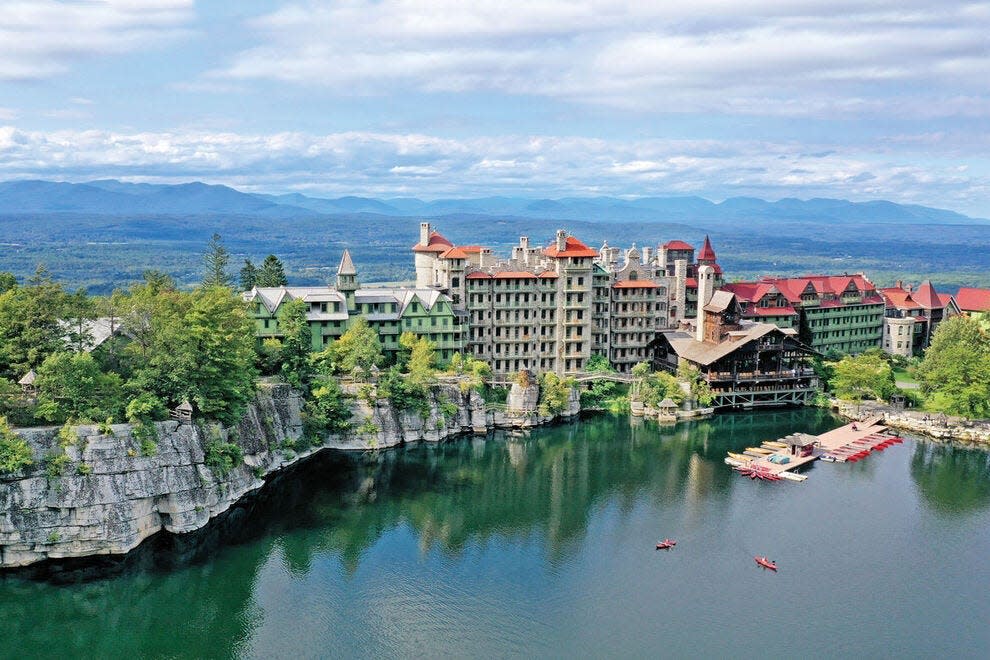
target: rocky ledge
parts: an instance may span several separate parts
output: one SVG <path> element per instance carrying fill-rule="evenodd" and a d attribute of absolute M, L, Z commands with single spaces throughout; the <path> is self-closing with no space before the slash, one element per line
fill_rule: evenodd
<path fill-rule="evenodd" d="M 854 403 L 832 399 L 832 408 L 841 416 L 847 419 L 861 421 L 881 414 L 886 424 L 892 428 L 922 435 L 938 440 L 990 445 L 990 420 L 974 420 L 935 413 L 918 412 L 876 402 L 866 402 Z"/>
<path fill-rule="evenodd" d="M 398 411 L 387 401 L 366 402 L 356 398 L 352 405 L 353 434 L 327 436 L 322 444 L 300 450 L 298 440 L 302 435 L 302 397 L 286 385 L 262 385 L 249 409 L 235 428 L 172 421 L 155 423 L 155 446 L 143 445 L 130 424 L 113 425 L 110 434 L 91 424 L 76 427 L 77 440 L 63 448 L 56 427 L 17 430 L 34 452 L 34 464 L 18 473 L 0 475 L 0 568 L 22 566 L 45 560 L 127 553 L 158 531 L 180 534 L 200 529 L 248 493 L 263 486 L 266 477 L 325 448 L 363 451 L 419 441 L 436 442 L 466 433 L 486 433 L 496 427 L 534 426 L 579 413 L 576 391 L 566 410 L 559 415 L 540 415 L 535 409 L 487 406 L 478 393 L 451 381 L 431 388 L 428 414 Z M 242 457 L 223 467 L 209 457 L 227 443 L 238 446 Z M 515 399 L 536 405 L 533 392 L 515 392 Z M 64 455 L 55 470 L 51 458 Z"/>

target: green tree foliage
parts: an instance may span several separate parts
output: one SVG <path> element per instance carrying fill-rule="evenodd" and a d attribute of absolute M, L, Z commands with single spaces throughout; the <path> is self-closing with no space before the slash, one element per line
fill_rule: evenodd
<path fill-rule="evenodd" d="M 89 353 L 65 353 L 51 354 L 38 369 L 36 384 L 38 388 L 38 416 L 53 422 L 63 422 L 69 419 L 104 419 L 108 417 L 119 417 L 123 411 L 123 385 L 120 376 L 114 373 L 104 373 Z"/>
<path fill-rule="evenodd" d="M 606 355 L 597 354 L 590 357 L 586 365 L 585 370 L 589 372 L 600 372 L 611 373 L 615 371 L 608 359 Z"/>
<path fill-rule="evenodd" d="M 349 429 L 351 414 L 348 404 L 348 398 L 340 387 L 337 381 L 331 377 L 326 377 L 313 384 L 310 396 L 304 405 L 303 416 L 304 432 L 311 444 L 322 444 L 323 435 L 327 433 L 339 433 Z"/>
<path fill-rule="evenodd" d="M 125 413 L 126 417 L 131 423 L 160 421 L 166 419 L 168 415 L 165 406 L 159 398 L 150 392 L 143 392 L 129 401 L 127 405 Z"/>
<path fill-rule="evenodd" d="M 173 293 L 160 296 L 157 303 L 151 307 L 148 329 L 148 345 L 143 349 L 142 362 L 136 365 L 130 387 L 137 392 L 150 391 L 172 407 L 187 399 L 206 417 L 232 424 L 238 419 L 252 396 L 257 373 L 254 365 L 255 349 L 254 326 L 243 302 L 228 289 L 223 287 L 196 289 L 192 294 Z"/>
<path fill-rule="evenodd" d="M 400 336 L 400 344 L 409 348 L 410 352 L 407 368 L 409 382 L 424 388 L 435 382 L 436 370 L 436 354 L 434 344 L 424 337 L 417 337 L 414 333 L 407 332 Z"/>
<path fill-rule="evenodd" d="M 12 273 L 4 271 L 0 273 L 0 294 L 4 293 L 9 290 L 17 286 L 17 279 Z"/>
<path fill-rule="evenodd" d="M 703 377 L 699 369 L 692 365 L 686 363 L 679 366 L 677 376 L 678 380 L 689 384 L 691 396 L 700 406 L 707 406 L 711 404 L 714 399 L 714 395 L 708 383 Z"/>
<path fill-rule="evenodd" d="M 239 272 L 239 284 L 242 291 L 249 291 L 257 285 L 258 273 L 258 268 L 248 259 L 244 259 L 244 265 Z"/>
<path fill-rule="evenodd" d="M 33 454 L 26 442 L 21 436 L 12 431 L 5 417 L 0 417 L 0 474 L 9 474 L 17 472 L 33 463 Z"/>
<path fill-rule="evenodd" d="M 546 372 L 541 376 L 540 385 L 539 407 L 541 414 L 556 415 L 566 410 L 569 400 L 570 393 L 575 384 L 572 378 L 562 378 L 551 372 Z"/>
<path fill-rule="evenodd" d="M 358 317 L 343 335 L 321 352 L 312 357 L 319 372 L 327 374 L 356 374 L 363 379 L 369 378 L 371 368 L 381 366 L 383 359 L 383 350 L 376 331 L 370 327 L 364 317 Z"/>
<path fill-rule="evenodd" d="M 279 357 L 281 375 L 286 382 L 297 388 L 301 387 L 309 380 L 312 370 L 311 352 L 312 338 L 311 330 L 306 317 L 308 304 L 300 299 L 294 299 L 282 303 L 279 309 L 278 322 L 282 335 Z"/>
<path fill-rule="evenodd" d="M 461 388 L 464 393 L 472 389 L 482 391 L 485 386 L 485 380 L 491 376 L 491 369 L 487 362 L 469 356 L 465 357 L 456 351 L 450 360 L 447 373 L 460 376 L 464 379 L 461 384 Z"/>
<path fill-rule="evenodd" d="M 27 426 L 34 423 L 33 406 L 30 400 L 25 397 L 19 385 L 7 379 L 0 378 L 0 416 L 5 417 L 13 424 L 19 426 Z"/>
<path fill-rule="evenodd" d="M 93 338 L 89 324 L 99 315 L 96 301 L 88 296 L 84 289 L 78 289 L 75 293 L 66 296 L 62 315 L 65 329 L 65 337 L 71 350 L 80 353 L 92 348 Z"/>
<path fill-rule="evenodd" d="M 676 376 L 664 371 L 648 373 L 637 385 L 634 397 L 648 406 L 655 408 L 665 399 L 669 398 L 678 405 L 686 398 Z"/>
<path fill-rule="evenodd" d="M 202 283 L 204 287 L 228 287 L 231 283 L 231 279 L 227 269 L 230 257 L 229 253 L 226 249 L 219 234 L 214 233 L 211 239 L 204 257 L 205 275 Z"/>
<path fill-rule="evenodd" d="M 406 375 L 402 373 L 397 365 L 387 370 L 378 380 L 378 395 L 388 399 L 397 409 L 405 411 L 410 410 L 418 411 L 421 416 L 426 417 L 429 412 L 428 390 L 424 387 L 412 382 Z"/>
<path fill-rule="evenodd" d="M 830 383 L 831 389 L 839 399 L 856 400 L 869 399 L 886 400 L 896 392 L 896 388 L 893 372 L 887 360 L 874 353 L 864 353 L 857 356 L 845 356 L 834 365 L 834 375 Z"/>
<path fill-rule="evenodd" d="M 16 381 L 29 370 L 38 367 L 48 355 L 66 349 L 65 330 L 60 321 L 66 308 L 67 296 L 61 286 L 52 282 L 43 266 L 39 267 L 27 286 L 15 286 L 0 294 L 0 375 Z"/>
<path fill-rule="evenodd" d="M 256 281 L 256 285 L 260 287 L 275 287 L 286 286 L 288 283 L 282 262 L 274 254 L 269 254 L 265 259 L 257 272 Z"/>
<path fill-rule="evenodd" d="M 958 316 L 943 321 L 936 330 L 932 342 L 916 372 L 923 392 L 928 396 L 926 406 L 934 410 L 973 417 L 990 417 L 990 335 L 983 329 L 978 321 L 964 316 Z"/>

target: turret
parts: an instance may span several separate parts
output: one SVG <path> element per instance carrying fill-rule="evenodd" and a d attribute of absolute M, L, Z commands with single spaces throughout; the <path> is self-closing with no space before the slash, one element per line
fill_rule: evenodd
<path fill-rule="evenodd" d="M 345 248 L 337 272 L 337 290 L 345 295 L 348 310 L 352 310 L 356 309 L 355 305 L 354 294 L 358 287 L 357 274 L 356 270 L 348 250 Z"/>
<path fill-rule="evenodd" d="M 559 229 L 556 233 L 556 247 L 559 252 L 564 252 L 566 249 L 566 245 L 567 233 L 564 229 Z"/>

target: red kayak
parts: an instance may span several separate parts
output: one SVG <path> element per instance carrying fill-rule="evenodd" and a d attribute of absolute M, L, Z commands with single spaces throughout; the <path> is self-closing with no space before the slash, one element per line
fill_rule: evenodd
<path fill-rule="evenodd" d="M 756 556 L 754 558 L 757 564 L 767 569 L 775 571 L 777 570 L 777 566 L 775 562 L 771 561 L 765 557 Z"/>
<path fill-rule="evenodd" d="M 676 546 L 676 541 L 669 539 L 664 539 L 664 540 L 656 544 L 656 550 L 662 550 L 660 549 L 666 550 L 670 549 Z"/>

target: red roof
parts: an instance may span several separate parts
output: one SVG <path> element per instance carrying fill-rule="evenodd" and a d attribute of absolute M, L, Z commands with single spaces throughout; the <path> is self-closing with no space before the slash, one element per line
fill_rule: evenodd
<path fill-rule="evenodd" d="M 960 288 L 956 296 L 956 301 L 961 311 L 976 312 L 990 311 L 990 289 L 966 287 Z"/>
<path fill-rule="evenodd" d="M 426 247 L 418 243 L 411 248 L 415 252 L 433 252 L 442 253 L 453 247 L 452 243 L 438 232 L 434 230 L 430 235 Z"/>
<path fill-rule="evenodd" d="M 737 287 L 741 284 L 763 284 L 775 286 L 785 297 L 791 303 L 800 303 L 801 295 L 809 288 L 819 295 L 829 293 L 840 297 L 851 284 L 862 294 L 867 301 L 878 296 L 874 285 L 861 274 L 838 276 L 816 275 L 794 278 L 786 278 L 764 277 L 757 283 L 734 283 L 732 287 Z M 822 306 L 837 306 L 842 304 L 840 303 Z"/>
<path fill-rule="evenodd" d="M 493 279 L 536 279 L 536 275 L 529 272 L 502 271 L 494 274 Z"/>
<path fill-rule="evenodd" d="M 446 259 L 467 259 L 468 255 L 466 251 L 459 247 L 453 247 L 448 249 L 444 252 L 440 254 L 440 257 Z"/>
<path fill-rule="evenodd" d="M 617 289 L 653 288 L 657 288 L 658 284 L 649 280 L 623 280 L 612 285 L 612 288 Z"/>
<path fill-rule="evenodd" d="M 686 288 L 698 288 L 698 282 L 696 278 L 690 277 L 685 279 L 685 284 Z"/>
<path fill-rule="evenodd" d="M 885 288 L 880 290 L 888 305 L 897 309 L 911 309 L 918 308 L 919 304 L 913 299 L 911 293 L 900 287 Z"/>
<path fill-rule="evenodd" d="M 554 271 L 550 270 L 546 271 L 545 271 L 538 276 L 541 278 L 558 278 L 558 274 Z"/>
<path fill-rule="evenodd" d="M 745 314 L 759 316 L 785 316 L 796 315 L 797 311 L 792 306 L 778 307 L 768 307 L 752 306 L 746 310 Z"/>
<path fill-rule="evenodd" d="M 706 235 L 703 246 L 697 257 L 697 261 L 716 261 L 716 255 L 711 245 L 708 235 Z"/>
<path fill-rule="evenodd" d="M 483 246 L 473 245 L 468 246 L 460 246 L 460 249 L 467 253 L 478 253 L 482 252 L 485 248 Z"/>
<path fill-rule="evenodd" d="M 693 246 L 683 241 L 679 240 L 672 240 L 663 245 L 664 248 L 668 250 L 694 250 Z"/>
<path fill-rule="evenodd" d="M 585 244 L 573 236 L 567 236 L 565 243 L 565 250 L 559 251 L 555 243 L 543 251 L 546 256 L 557 258 L 566 257 L 597 257 L 599 252 L 590 248 Z"/>
<path fill-rule="evenodd" d="M 479 271 L 469 273 L 464 279 L 491 279 L 491 276 L 486 273 Z"/>
<path fill-rule="evenodd" d="M 913 294 L 914 299 L 923 307 L 927 309 L 939 309 L 945 307 L 938 294 L 935 290 L 930 280 L 925 280 L 919 287 L 917 291 Z"/>

